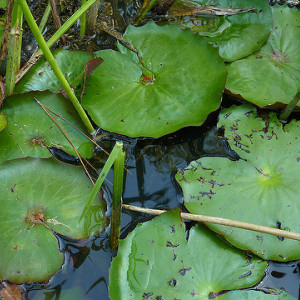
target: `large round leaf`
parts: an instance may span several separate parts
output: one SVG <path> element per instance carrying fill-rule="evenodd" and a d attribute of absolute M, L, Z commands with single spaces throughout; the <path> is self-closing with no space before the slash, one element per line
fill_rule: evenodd
<path fill-rule="evenodd" d="M 52 232 L 42 224 L 41 220 L 54 231 L 67 236 L 78 239 L 85 238 L 104 230 L 107 223 L 105 216 L 105 205 L 98 195 L 93 205 L 86 216 L 80 223 L 79 219 L 91 192 L 93 187 L 81 168 L 60 163 L 53 159 L 45 160 L 29 158 L 9 161 L 0 165 L 0 194 L 1 199 L 0 222 L 0 254 L 1 258 L 0 271 L 0 279 L 18 283 L 48 280 L 61 266 L 63 262 L 63 255 L 58 248 L 58 243 Z"/>
<path fill-rule="evenodd" d="M 289 8 L 286 6 L 272 6 L 274 21 L 274 28 L 266 44 L 262 47 L 260 51 L 244 59 L 232 63 L 227 66 L 228 76 L 226 87 L 231 93 L 239 95 L 243 98 L 261 107 L 282 103 L 286 104 L 290 102 L 297 92 L 300 86 L 300 15 L 300 11 L 295 8 Z"/>
<path fill-rule="evenodd" d="M 47 60 L 43 57 L 29 70 L 16 87 L 14 93 L 23 93 L 31 91 L 38 91 L 50 90 L 53 92 L 61 92 L 63 89 Z M 84 74 L 85 69 L 85 65 L 88 61 L 94 57 L 91 53 L 80 51 L 54 50 L 53 53 L 56 62 L 65 76 L 70 85 L 74 88 L 82 82 Z"/>
<path fill-rule="evenodd" d="M 185 203 L 189 211 L 193 213 L 225 218 L 293 231 L 300 232 L 299 214 L 300 208 L 300 194 L 298 186 L 300 179 L 300 158 L 299 145 L 300 123 L 294 121 L 283 129 L 281 124 L 274 115 L 264 121 L 256 115 L 255 108 L 248 106 L 242 106 L 222 111 L 218 126 L 225 126 L 225 134 L 232 149 L 236 151 L 244 160 L 232 161 L 226 158 L 210 157 L 205 157 L 193 162 L 182 172 L 175 175 L 183 190 Z M 300 259 L 300 250 L 299 241 L 279 238 L 275 236 L 234 228 L 211 224 L 206 224 L 213 230 L 223 235 L 226 240 L 238 247 L 245 250 L 250 250 L 262 258 L 281 261 Z"/>
<path fill-rule="evenodd" d="M 219 16 L 215 17 L 207 16 L 209 17 L 197 16 L 185 17 L 180 21 L 176 23 L 185 28 L 190 28 L 192 32 L 198 33 L 204 36 L 208 36 L 207 40 L 215 46 L 219 48 L 219 53 L 222 58 L 227 61 L 233 61 L 247 56 L 255 51 L 259 50 L 262 45 L 267 39 L 270 33 L 273 23 L 271 9 L 267 0 L 222 0 L 218 1 L 212 0 L 194 0 L 194 5 L 197 3 L 202 5 L 209 6 L 213 5 L 222 8 L 252 8 L 256 9 L 256 12 L 248 12 L 236 15 L 223 17 Z"/>
<path fill-rule="evenodd" d="M 245 253 L 234 248 L 225 243 L 203 227 L 198 226 L 190 230 L 188 243 L 185 237 L 185 227 L 179 217 L 179 210 L 176 209 L 139 226 L 127 236 L 125 240 L 120 241 L 118 256 L 113 260 L 110 272 L 110 296 L 112 300 L 135 299 L 205 299 L 223 290 L 242 288 L 250 286 L 258 282 L 263 275 L 267 264 L 255 258 L 248 259 Z"/>
<path fill-rule="evenodd" d="M 85 133 L 85 128 L 77 114 L 71 103 L 61 95 L 56 94 L 52 94 L 48 92 L 38 93 L 31 93 L 19 95 L 14 95 L 6 98 L 1 112 L 5 113 L 8 120 L 8 124 L 6 128 L 0 132 L 0 162 L 6 160 L 30 156 L 44 158 L 52 156 L 46 147 L 53 147 L 61 149 L 73 155 L 78 156 L 70 143 L 54 122 L 34 99 L 34 97 L 38 99 L 44 105 L 60 115 L 79 129 Z M 70 125 L 58 117 L 52 114 L 53 117 L 62 124 L 75 146 L 82 155 L 86 157 L 92 157 L 93 144 L 84 136 Z"/>
<path fill-rule="evenodd" d="M 216 110 L 219 106 L 226 76 L 224 65 L 215 49 L 202 38 L 194 35 L 188 31 L 181 31 L 177 26 L 158 26 L 151 21 L 147 25 L 138 28 L 129 26 L 124 37 L 136 47 L 142 58 L 145 68 L 139 63 L 136 54 L 120 45 L 121 53 L 110 50 L 99 51 L 97 56 L 103 58 L 104 62 L 97 68 L 87 80 L 85 91 L 82 102 L 92 118 L 98 125 L 104 129 L 133 137 L 142 136 L 158 137 L 175 131 L 185 126 L 200 125 L 204 122 L 210 112 Z"/>

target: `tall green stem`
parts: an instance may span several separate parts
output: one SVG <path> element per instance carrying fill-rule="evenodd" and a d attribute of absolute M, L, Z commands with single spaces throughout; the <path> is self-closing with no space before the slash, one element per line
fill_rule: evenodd
<path fill-rule="evenodd" d="M 46 24 L 51 13 L 51 5 L 49 1 L 48 4 L 46 8 L 43 16 L 41 21 L 39 25 L 39 29 L 41 33 L 44 31 Z"/>
<path fill-rule="evenodd" d="M 12 18 L 12 22 L 11 30 L 9 35 L 8 48 L 7 62 L 5 82 L 6 86 L 6 90 L 5 92 L 6 96 L 11 95 L 14 91 L 16 79 L 16 75 L 20 67 L 21 48 L 22 40 L 22 30 L 23 14 L 17 0 L 14 3 Z"/>
<path fill-rule="evenodd" d="M 97 0 L 89 0 L 79 9 L 62 25 L 60 29 L 57 30 L 54 34 L 47 42 L 47 44 L 49 48 L 53 46 L 53 45 L 69 28 L 79 19 L 81 15 L 87 11 Z M 42 53 L 42 51 L 40 50 L 35 54 L 38 55 Z"/>
<path fill-rule="evenodd" d="M 51 67 L 57 78 L 61 84 L 78 113 L 86 127 L 91 133 L 95 131 L 90 121 L 85 112 L 81 106 L 77 98 L 65 77 L 60 69 L 53 56 L 36 23 L 25 0 L 18 0 L 21 7 L 27 22 L 42 51 Z"/>
<path fill-rule="evenodd" d="M 80 35 L 83 36 L 85 35 L 86 27 L 86 12 L 85 12 L 81 15 L 80 22 Z M 83 6 L 86 2 L 86 0 L 81 0 L 81 6 Z"/>
<path fill-rule="evenodd" d="M 111 246 L 115 251 L 118 247 L 120 236 L 120 227 L 121 221 L 122 203 L 123 184 L 124 172 L 124 167 L 125 153 L 122 149 L 118 154 L 114 163 L 113 189 L 112 211 L 111 220 Z M 123 146 L 122 143 L 119 143 L 121 148 Z"/>

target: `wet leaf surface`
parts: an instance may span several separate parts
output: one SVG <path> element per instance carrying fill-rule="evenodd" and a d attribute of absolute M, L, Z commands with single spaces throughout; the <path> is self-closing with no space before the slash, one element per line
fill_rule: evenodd
<path fill-rule="evenodd" d="M 216 50 L 202 38 L 187 31 L 181 31 L 177 26 L 165 26 L 161 27 L 150 21 L 147 25 L 140 27 L 129 26 L 124 36 L 126 40 L 138 50 L 145 67 L 141 65 L 135 53 L 120 45 L 119 46 L 121 53 L 111 50 L 98 51 L 97 56 L 103 58 L 104 62 L 87 78 L 85 92 L 82 98 L 83 107 L 87 110 L 94 121 L 103 129 L 133 137 L 143 136 L 158 137 L 175 131 L 185 126 L 200 125 L 204 122 L 210 112 L 216 110 L 219 106 L 226 75 L 223 63 Z"/>
<path fill-rule="evenodd" d="M 0 271 L 0 279 L 18 283 L 47 281 L 63 264 L 63 253 L 59 251 L 58 242 L 55 236 L 49 228 L 63 235 L 77 239 L 87 238 L 94 234 L 104 230 L 107 223 L 105 216 L 105 205 L 99 195 L 84 220 L 79 224 L 79 218 L 92 190 L 92 185 L 81 168 L 60 163 L 54 159 L 31 159 L 27 158 L 7 162 L 0 165 L 0 190 L 1 200 L 0 223 L 0 254 L 1 258 Z M 44 227 L 43 222 L 50 228 Z"/>
<path fill-rule="evenodd" d="M 187 16 L 175 22 L 183 28 L 190 28 L 191 31 L 200 35 L 207 36 L 207 40 L 215 46 L 219 48 L 219 55 L 226 61 L 233 61 L 247 56 L 255 51 L 259 50 L 262 45 L 267 39 L 270 33 L 272 26 L 272 16 L 271 9 L 267 0 L 225 0 L 220 1 L 204 0 L 195 0 L 192 4 L 196 7 L 201 5 L 210 6 L 216 6 L 216 8 L 254 8 L 256 12 L 248 12 L 232 16 L 217 16 L 213 17 L 195 16 Z M 176 3 L 180 6 L 180 0 Z"/>
<path fill-rule="evenodd" d="M 221 300 L 255 300 L 295 300 L 295 297 L 291 296 L 285 292 L 279 291 L 277 295 L 277 291 L 272 291 L 276 293 L 272 294 L 267 294 L 263 292 L 251 290 L 249 291 L 244 290 L 242 291 L 233 291 L 226 293 L 216 299 Z"/>
<path fill-rule="evenodd" d="M 296 8 L 290 8 L 285 5 L 283 6 L 276 5 L 272 7 L 274 22 L 273 30 L 266 44 L 262 47 L 260 51 L 244 59 L 232 63 L 227 66 L 228 76 L 226 87 L 233 94 L 239 95 L 246 100 L 255 104 L 261 107 L 272 105 L 288 104 L 296 94 L 300 86 L 300 11 Z"/>
<path fill-rule="evenodd" d="M 15 93 L 25 93 L 31 91 L 42 91 L 49 90 L 57 93 L 62 91 L 63 89 L 47 60 L 43 57 L 30 69 L 18 84 L 15 89 Z M 94 57 L 91 53 L 80 51 L 54 50 L 53 53 L 54 58 L 70 85 L 75 88 L 82 82 L 84 75 L 85 65 L 88 61 Z"/>
<path fill-rule="evenodd" d="M 110 272 L 110 299 L 159 299 L 192 299 L 206 299 L 222 290 L 242 288 L 250 286 L 258 282 L 263 275 L 267 264 L 256 258 L 248 258 L 245 253 L 230 246 L 218 238 L 203 226 L 197 226 L 191 229 L 187 243 L 185 236 L 185 227 L 179 216 L 179 209 L 175 209 L 139 226 L 120 242 L 118 256 L 114 258 Z"/>
<path fill-rule="evenodd" d="M 63 117 L 83 132 L 87 132 L 71 103 L 61 95 L 55 94 L 48 92 L 35 92 L 7 97 L 1 110 L 6 116 L 8 121 L 7 127 L 0 132 L 0 161 L 30 156 L 31 157 L 41 158 L 52 157 L 47 147 L 52 147 L 61 149 L 70 154 L 77 156 L 76 152 L 70 143 L 64 135 L 42 108 L 34 99 L 34 97 L 38 99 L 44 105 Z M 61 123 L 69 135 L 75 146 L 82 155 L 86 157 L 91 157 L 94 146 L 90 141 L 75 129 L 57 116 L 52 116 Z"/>
<path fill-rule="evenodd" d="M 300 178 L 300 152 L 298 148 L 299 143 L 300 123 L 294 120 L 283 129 L 281 124 L 274 114 L 270 114 L 269 118 L 264 120 L 257 116 L 255 108 L 249 105 L 243 105 L 221 111 L 218 126 L 224 126 L 225 130 L 224 134 L 230 146 L 242 159 L 233 162 L 227 158 L 215 157 L 204 157 L 192 162 L 184 171 L 177 173 L 176 178 L 183 190 L 185 205 L 191 213 L 225 218 L 257 224 L 296 232 L 300 232 L 300 226 L 298 217 L 300 206 L 298 185 Z M 237 247 L 244 250 L 248 250 L 265 259 L 283 261 L 299 259 L 300 255 L 299 241 L 291 240 L 236 228 L 225 227 L 218 225 L 206 224 L 213 230 L 223 235 L 225 239 Z"/>

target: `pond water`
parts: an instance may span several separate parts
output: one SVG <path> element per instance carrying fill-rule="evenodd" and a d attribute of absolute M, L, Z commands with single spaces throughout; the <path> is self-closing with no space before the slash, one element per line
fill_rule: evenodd
<path fill-rule="evenodd" d="M 179 206 L 184 210 L 181 190 L 174 177 L 175 173 L 189 164 L 189 162 L 202 156 L 227 156 L 233 159 L 238 158 L 229 148 L 216 129 L 217 113 L 213 113 L 202 127 L 189 127 L 160 139 L 131 139 L 109 134 L 102 138 L 101 145 L 107 150 L 111 150 L 112 146 L 116 140 L 122 140 L 126 148 L 126 167 L 128 171 L 125 176 L 124 192 L 123 203 L 150 208 L 163 209 L 171 209 Z M 89 240 L 80 242 L 61 240 L 61 246 L 66 252 L 66 263 L 63 269 L 46 285 L 27 285 L 29 299 L 59 299 L 61 290 L 67 290 L 78 286 L 89 299 L 109 299 L 108 292 L 110 262 L 117 252 L 110 250 L 109 239 L 109 227 L 106 232 Z M 267 288 L 279 288 L 286 291 L 298 299 L 300 283 L 300 261 L 281 263 L 270 262 L 264 279 L 256 288 L 263 290 Z M 147 221 L 153 217 L 129 211 L 123 211 L 121 237 L 123 238 L 134 229 L 137 223 Z M 98 148 L 91 162 L 100 171 L 107 156 Z M 110 210 L 112 187 L 107 181 L 104 189 L 104 193 L 108 206 L 108 215 L 110 215 Z M 234 99 L 227 96 L 223 100 L 223 106 L 228 104 L 237 103 Z M 107 177 L 108 181 L 112 182 L 113 175 L 112 170 Z M 192 227 L 192 223 L 187 222 L 187 228 Z"/>

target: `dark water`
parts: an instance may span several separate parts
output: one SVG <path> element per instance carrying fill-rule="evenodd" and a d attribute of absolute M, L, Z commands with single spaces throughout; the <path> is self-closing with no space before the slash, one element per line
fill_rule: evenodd
<path fill-rule="evenodd" d="M 203 156 L 229 156 L 233 159 L 237 157 L 231 152 L 215 127 L 217 120 L 217 112 L 210 116 L 205 125 L 198 127 L 190 127 L 161 139 L 130 139 L 118 136 L 108 135 L 102 140 L 101 145 L 109 151 L 115 141 L 122 139 L 126 148 L 126 167 L 128 171 L 125 176 L 124 194 L 123 199 L 124 203 L 150 208 L 165 209 L 170 209 L 178 206 L 184 209 L 182 202 L 182 192 L 174 177 L 177 170 L 185 167 L 193 160 Z M 37 299 L 60 299 L 59 294 L 61 290 L 79 286 L 89 299 L 108 299 L 109 270 L 112 258 L 116 253 L 109 248 L 109 228 L 107 231 L 89 241 L 78 242 L 62 241 L 62 246 L 67 252 L 68 263 L 51 281 L 43 290 L 36 291 L 33 289 L 42 288 L 41 285 L 28 286 L 28 298 L 41 296 Z M 270 262 L 265 277 L 257 288 L 264 290 L 268 288 L 278 288 L 286 291 L 298 299 L 299 295 L 300 273 L 300 261 L 296 262 L 284 263 Z M 146 221 L 152 218 L 147 215 L 139 214 L 125 210 L 122 215 L 122 227 L 121 234 L 123 238 L 134 229 L 137 223 Z M 92 162 L 96 168 L 101 169 L 107 156 L 98 148 Z M 109 208 L 111 201 L 111 185 L 106 183 L 104 192 Z M 226 98 L 223 102 L 223 106 L 232 103 L 232 99 Z M 108 180 L 112 182 L 112 170 L 108 176 Z"/>

